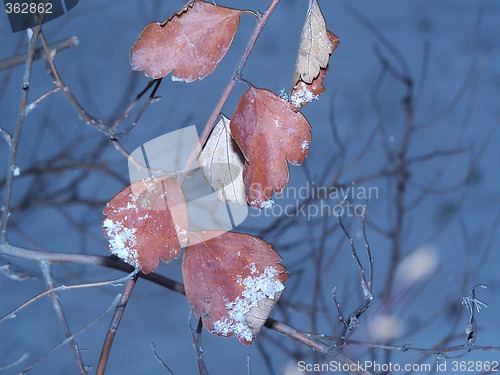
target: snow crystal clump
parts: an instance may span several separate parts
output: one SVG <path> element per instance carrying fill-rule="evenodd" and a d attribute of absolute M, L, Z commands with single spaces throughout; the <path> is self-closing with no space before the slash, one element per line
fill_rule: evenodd
<path fill-rule="evenodd" d="M 280 90 L 279 97 L 284 100 L 287 101 L 288 101 L 289 98 L 287 93 L 285 92 L 285 88 L 284 88 Z"/>
<path fill-rule="evenodd" d="M 300 89 L 291 96 L 290 100 L 296 107 L 300 107 L 315 100 L 319 100 L 319 96 L 314 94 L 309 90 L 304 82 L 300 82 L 299 85 L 300 85 Z"/>
<path fill-rule="evenodd" d="M 109 239 L 110 249 L 111 253 L 128 263 L 137 268 L 139 267 L 138 256 L 137 252 L 135 248 L 137 244 L 136 233 L 136 228 L 126 228 L 120 221 L 114 222 L 109 218 L 104 220 L 103 225 L 106 231 L 106 235 Z"/>
<path fill-rule="evenodd" d="M 271 208 L 273 207 L 275 203 L 273 199 L 265 201 L 259 203 L 257 200 L 253 200 L 250 204 L 252 206 L 256 206 L 256 205 L 261 209 L 266 209 Z"/>
<path fill-rule="evenodd" d="M 14 177 L 18 177 L 21 173 L 21 171 L 19 167 L 17 166 L 12 166 L 12 170 L 13 174 Z"/>
<path fill-rule="evenodd" d="M 252 275 L 256 273 L 257 273 L 257 269 L 255 263 L 253 263 L 253 262 L 245 266 L 245 269 L 249 269 Z"/>
<path fill-rule="evenodd" d="M 153 176 L 153 178 L 148 178 L 142 179 L 142 181 L 148 192 L 149 193 L 155 192 L 156 191 L 156 187 L 155 184 L 156 180 Z"/>
<path fill-rule="evenodd" d="M 260 203 L 260 207 L 261 209 L 265 209 L 272 208 L 273 207 L 275 203 L 274 200 L 268 200 Z"/>
<path fill-rule="evenodd" d="M 238 278 L 237 283 L 245 287 L 242 293 L 243 298 L 238 297 L 233 301 L 226 303 L 226 308 L 229 318 L 225 317 L 215 322 L 213 326 L 214 332 L 225 336 L 233 333 L 238 337 L 250 342 L 254 339 L 254 331 L 245 316 L 253 307 L 257 307 L 259 302 L 268 299 L 274 300 L 276 293 L 280 293 L 284 289 L 284 285 L 275 277 L 279 272 L 275 267 L 267 267 L 262 274 L 254 276 L 249 276 L 244 279 Z"/>

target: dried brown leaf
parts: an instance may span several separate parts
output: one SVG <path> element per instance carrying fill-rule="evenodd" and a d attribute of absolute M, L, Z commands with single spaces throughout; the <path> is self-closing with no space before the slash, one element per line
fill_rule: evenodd
<path fill-rule="evenodd" d="M 187 215 L 187 209 L 182 190 L 176 181 L 167 177 L 160 177 L 136 181 L 117 194 L 106 206 L 103 212 L 106 217 L 103 221 L 104 234 L 109 240 L 109 251 L 121 259 L 146 273 L 152 272 L 157 268 L 160 259 L 169 262 L 180 256 L 181 247 L 186 245 L 188 220 Z"/>
<path fill-rule="evenodd" d="M 326 68 L 330 56 L 333 52 L 336 46 L 330 39 L 328 33 L 325 20 L 323 16 L 317 0 L 311 0 L 309 8 L 307 12 L 306 19 L 301 35 L 298 55 L 293 80 L 293 86 L 297 85 L 300 79 L 306 83 L 312 83 L 315 78 L 319 75 L 321 68 Z"/>
<path fill-rule="evenodd" d="M 172 80 L 191 82 L 197 79 L 202 79 L 213 72 L 228 50 L 232 42 L 238 27 L 241 11 L 223 7 L 199 1 L 194 1 L 163 23 L 150 23 L 142 32 L 139 40 L 135 43 L 130 52 L 130 60 L 132 68 L 137 71 L 145 70 L 146 76 L 157 79 L 163 77 L 172 72 Z"/>
<path fill-rule="evenodd" d="M 288 184 L 289 176 L 287 161 L 295 165 L 301 164 L 307 155 L 311 136 L 309 124 L 302 114 L 294 111 L 290 108 L 289 103 L 275 94 L 267 90 L 250 87 L 240 100 L 231 121 L 231 130 L 234 138 L 240 147 L 247 161 L 243 174 L 243 178 L 247 193 L 247 200 L 252 207 L 265 208 L 272 206 L 272 196 L 273 190 L 279 192 Z"/>
<path fill-rule="evenodd" d="M 309 103 L 314 100 L 319 99 L 319 96 L 325 92 L 323 85 L 324 80 L 329 69 L 329 64 L 324 68 L 320 68 L 320 71 L 318 75 L 311 83 L 307 83 L 300 79 L 293 88 L 290 95 L 290 107 L 296 112 Z M 329 31 L 327 31 L 328 37 L 335 50 L 339 44 L 339 40 L 338 37 Z"/>
<path fill-rule="evenodd" d="M 201 237 L 196 245 L 189 246 L 185 253 L 182 266 L 186 295 L 190 303 L 194 306 L 196 315 L 202 318 L 204 326 L 210 331 L 218 335 L 227 336 L 235 335 L 243 343 L 247 345 L 252 343 L 262 327 L 275 303 L 281 294 L 288 276 L 285 267 L 279 264 L 281 257 L 272 248 L 270 244 L 258 238 L 244 234 L 229 232 L 219 232 L 217 238 L 207 232 L 195 234 Z M 203 240 L 206 235 L 209 239 Z"/>

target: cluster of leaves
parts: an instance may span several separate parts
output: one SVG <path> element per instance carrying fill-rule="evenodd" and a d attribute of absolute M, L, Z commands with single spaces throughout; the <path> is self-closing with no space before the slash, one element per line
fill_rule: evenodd
<path fill-rule="evenodd" d="M 209 331 L 224 336 L 236 335 L 243 344 L 252 343 L 282 291 L 288 276 L 279 256 L 267 242 L 250 235 L 232 232 L 190 231 L 186 202 L 179 181 L 166 176 L 136 181 L 116 195 L 105 207 L 103 226 L 112 253 L 146 273 L 153 272 L 161 260 L 168 262 L 180 257 L 182 247 L 186 247 L 182 268 L 187 298 Z M 324 92 L 322 84 L 328 69 L 328 59 L 338 45 L 338 38 L 328 31 L 317 0 L 311 0 L 302 34 L 290 99 L 251 85 L 241 98 L 231 120 L 223 116 L 212 132 L 200 157 L 207 178 L 222 200 L 236 202 L 262 209 L 272 206 L 272 193 L 281 191 L 289 182 L 288 162 L 299 166 L 307 155 L 311 138 L 310 124 L 298 110 Z M 145 71 L 146 76 L 159 79 L 171 73 L 173 80 L 189 82 L 204 78 L 213 72 L 228 50 L 234 38 L 242 11 L 194 0 L 162 23 L 151 23 L 144 30 L 130 52 L 130 62 L 134 70 Z M 214 160 L 219 164 L 241 165 L 241 172 L 217 171 L 213 168 Z"/>

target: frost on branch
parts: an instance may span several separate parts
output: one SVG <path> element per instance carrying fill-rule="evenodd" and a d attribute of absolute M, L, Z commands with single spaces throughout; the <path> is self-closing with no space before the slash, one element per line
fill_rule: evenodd
<path fill-rule="evenodd" d="M 172 72 L 172 80 L 191 82 L 197 79 L 202 79 L 213 72 L 228 50 L 232 42 L 238 27 L 241 13 L 240 11 L 199 1 L 194 1 L 163 23 L 150 23 L 142 32 L 139 40 L 135 43 L 130 52 L 130 60 L 132 68 L 137 71 L 145 70 L 146 76 L 157 79 L 165 76 Z"/>
<path fill-rule="evenodd" d="M 302 114 L 294 111 L 290 108 L 289 103 L 275 94 L 267 90 L 250 87 L 240 100 L 231 121 L 231 130 L 233 137 L 241 149 L 247 162 L 243 174 L 243 178 L 247 193 L 247 200 L 251 206 L 260 208 L 269 206 L 273 191 L 280 192 L 289 182 L 289 171 L 287 161 L 295 165 L 301 164 L 307 155 L 311 138 L 310 125 Z"/>
<path fill-rule="evenodd" d="M 183 272 L 186 294 L 189 301 L 195 308 L 195 314 L 201 318 L 205 327 L 213 333 L 223 336 L 230 336 L 234 334 L 242 343 L 248 345 L 252 343 L 255 339 L 284 288 L 287 277 L 286 269 L 280 264 L 281 258 L 272 248 L 270 244 L 258 238 L 244 234 L 228 232 L 220 232 L 219 236 L 188 247 L 183 260 Z M 196 233 L 203 238 L 203 233 Z"/>
<path fill-rule="evenodd" d="M 140 180 L 127 187 L 117 194 L 106 206 L 102 213 L 107 216 L 103 221 L 104 234 L 109 240 L 109 248 L 110 252 L 126 262 L 146 273 L 152 272 L 157 268 L 160 259 L 169 262 L 179 257 L 182 246 L 186 246 L 188 221 L 187 217 L 187 209 L 182 191 L 175 180 L 167 177 L 159 177 Z"/>

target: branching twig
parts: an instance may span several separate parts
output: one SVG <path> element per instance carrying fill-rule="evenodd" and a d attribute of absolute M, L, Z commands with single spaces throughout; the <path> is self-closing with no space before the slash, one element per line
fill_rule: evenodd
<path fill-rule="evenodd" d="M 121 297 L 119 293 L 112 304 L 103 312 L 93 320 L 87 324 L 71 336 L 66 339 L 57 345 L 40 357 L 34 362 L 30 365 L 24 368 L 19 374 L 23 374 L 27 373 L 34 367 L 45 359 L 53 352 L 59 348 L 67 344 L 72 340 L 74 340 L 77 336 L 86 331 L 116 306 Z"/>
<path fill-rule="evenodd" d="M 65 335 L 68 340 L 71 336 L 72 338 L 72 334 L 57 293 L 49 293 L 50 298 L 51 298 L 54 309 L 63 329 Z M 68 342 L 72 352 L 80 374 L 86 375 L 87 373 L 78 347 L 76 342 L 72 339 Z M 40 264 L 47 286 L 48 290 L 50 291 L 54 289 L 54 285 L 50 269 L 50 263 L 43 261 Z"/>
<path fill-rule="evenodd" d="M 26 107 L 28 100 L 29 89 L 31 76 L 32 66 L 35 50 L 36 42 L 41 32 L 41 20 L 39 26 L 36 26 L 30 38 L 22 84 L 22 92 L 16 130 L 10 142 L 9 157 L 7 166 L 6 179 L 3 204 L 1 208 L 0 221 L 0 243 L 5 243 L 7 239 L 6 236 L 8 221 L 10 213 L 11 199 L 13 187 L 14 172 L 16 165 L 17 150 L 26 114 Z"/>
<path fill-rule="evenodd" d="M 138 272 L 134 270 L 131 274 L 121 278 L 113 280 L 100 282 L 81 284 L 67 285 L 63 285 L 41 293 L 22 304 L 12 311 L 4 316 L 0 317 L 0 324 L 6 320 L 10 319 L 15 318 L 18 313 L 28 306 L 47 295 L 56 292 L 65 290 L 78 289 L 93 287 L 98 287 L 106 285 L 118 285 L 129 279 Z"/>
<path fill-rule="evenodd" d="M 339 351 L 335 349 L 335 347 L 330 346 L 312 338 L 307 334 L 296 329 L 288 325 L 270 318 L 267 318 L 265 325 L 266 327 L 285 335 L 321 353 L 332 357 L 339 361 L 340 363 L 348 365 L 353 373 L 367 375 L 371 373 L 365 371 L 359 366 L 346 357 Z"/>
<path fill-rule="evenodd" d="M 372 275 L 371 277 L 373 260 L 368 243 L 366 241 L 366 246 L 369 257 L 370 267 L 370 282 L 367 281 L 366 276 L 366 272 L 360 260 L 356 249 L 354 245 L 354 238 L 350 235 L 344 224 L 342 219 L 339 215 L 338 220 L 339 225 L 348 239 L 351 249 L 352 255 L 358 266 L 360 273 L 361 281 L 361 285 L 364 295 L 365 299 L 369 300 L 373 300 L 372 289 Z M 366 205 L 364 209 L 366 211 Z M 365 242 L 366 240 L 366 234 L 365 236 Z M 365 215 L 363 212 L 363 216 Z M 363 224 L 364 220 L 363 218 Z M 364 223 L 363 227 L 364 228 Z"/>
<path fill-rule="evenodd" d="M 475 317 L 475 310 L 480 313 L 480 309 L 488 305 L 476 298 L 476 288 L 487 288 L 487 286 L 483 284 L 479 284 L 474 286 L 471 290 L 471 296 L 467 296 L 462 299 L 462 304 L 468 308 L 470 316 L 469 321 L 466 327 L 467 339 L 466 346 L 471 350 L 474 346 L 476 341 L 477 333 L 477 325 Z"/>

